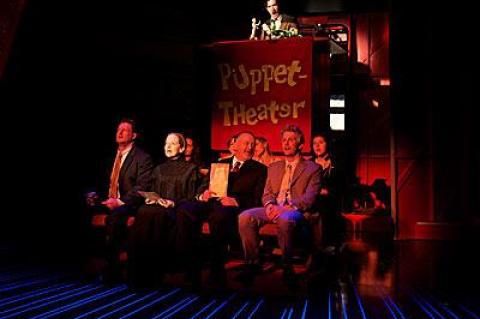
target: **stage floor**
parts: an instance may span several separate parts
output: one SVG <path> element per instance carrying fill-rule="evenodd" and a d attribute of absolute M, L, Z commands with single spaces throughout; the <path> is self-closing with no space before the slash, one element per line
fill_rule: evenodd
<path fill-rule="evenodd" d="M 300 264 L 295 268 L 302 283 L 297 290 L 291 291 L 282 283 L 280 270 L 272 266 L 256 280 L 253 287 L 245 287 L 234 280 L 237 270 L 237 261 L 228 264 L 228 290 L 220 292 L 208 286 L 200 293 L 191 292 L 179 274 L 167 276 L 165 286 L 155 291 L 136 292 L 124 285 L 105 286 L 95 279 L 86 279 L 82 272 L 83 267 L 67 264 L 44 263 L 40 260 L 32 260 L 9 246 L 2 246 L 0 253 L 0 318 L 227 318 L 399 318 L 431 318 L 480 318 L 479 275 L 478 247 L 473 243 L 459 242 L 408 241 L 394 242 L 379 238 L 346 241 L 339 255 L 324 255 L 320 261 L 321 265 L 313 275 L 305 273 L 305 267 Z"/>

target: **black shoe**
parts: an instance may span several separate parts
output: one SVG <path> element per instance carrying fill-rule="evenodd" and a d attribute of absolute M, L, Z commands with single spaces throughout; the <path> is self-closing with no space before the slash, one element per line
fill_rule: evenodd
<path fill-rule="evenodd" d="M 202 286 L 201 269 L 193 269 L 186 271 L 185 276 L 186 281 L 191 283 L 191 289 L 195 292 L 200 291 Z"/>
<path fill-rule="evenodd" d="M 284 266 L 283 269 L 283 280 L 289 289 L 294 289 L 298 288 L 298 284 L 299 286 L 297 275 L 296 275 L 292 266 Z"/>
<path fill-rule="evenodd" d="M 211 267 L 208 279 L 208 284 L 211 286 L 216 287 L 220 289 L 225 289 L 227 285 L 227 276 L 225 268 L 224 270 L 224 265 L 217 265 Z"/>
<path fill-rule="evenodd" d="M 103 273 L 100 278 L 102 283 L 107 286 L 115 286 L 122 283 L 123 281 L 123 277 L 120 270 L 115 268 L 107 268 Z"/>
<path fill-rule="evenodd" d="M 244 269 L 235 277 L 235 280 L 249 286 L 252 285 L 256 276 L 262 273 L 263 269 L 263 267 L 259 264 L 256 263 L 252 264 L 246 264 Z"/>

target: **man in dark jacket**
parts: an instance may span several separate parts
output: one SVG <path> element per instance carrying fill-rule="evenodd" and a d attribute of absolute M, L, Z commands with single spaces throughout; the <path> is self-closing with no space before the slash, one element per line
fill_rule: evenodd
<path fill-rule="evenodd" d="M 143 199 L 138 193 L 139 190 L 149 189 L 151 182 L 151 175 L 153 164 L 150 156 L 142 150 L 134 145 L 137 134 L 134 121 L 128 119 L 124 119 L 118 124 L 116 135 L 116 142 L 118 146 L 111 172 L 108 193 L 108 198 L 101 203 L 108 209 L 108 214 L 106 222 L 107 246 L 107 260 L 109 264 L 107 274 L 108 279 L 115 281 L 119 276 L 118 257 L 120 252 L 124 247 L 126 243 L 127 233 L 127 221 L 129 216 L 135 215 L 137 209 L 143 203 Z"/>
<path fill-rule="evenodd" d="M 219 197 L 207 190 L 197 196 L 197 201 L 187 203 L 177 208 L 177 251 L 185 257 L 183 261 L 189 267 L 194 280 L 198 280 L 199 268 L 199 254 L 196 244 L 200 235 L 202 222 L 208 219 L 211 238 L 211 252 L 210 256 L 211 268 L 210 278 L 213 282 L 223 285 L 225 277 L 224 265 L 227 260 L 227 247 L 238 239 L 238 231 L 237 222 L 238 214 L 243 210 L 261 205 L 262 196 L 267 174 L 267 167 L 252 159 L 254 147 L 254 136 L 248 132 L 243 132 L 238 135 L 233 148 L 234 152 L 232 157 L 218 162 L 229 164 L 230 168 L 228 183 L 227 196 Z"/>

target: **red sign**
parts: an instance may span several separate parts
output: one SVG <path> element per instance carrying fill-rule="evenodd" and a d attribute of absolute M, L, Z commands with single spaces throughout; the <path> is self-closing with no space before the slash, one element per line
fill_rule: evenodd
<path fill-rule="evenodd" d="M 277 152 L 281 151 L 281 129 L 288 124 L 294 124 L 300 127 L 305 135 L 306 141 L 310 141 L 312 100 L 312 39 L 306 38 L 292 38 L 275 41 L 245 41 L 218 43 L 212 47 L 216 68 L 215 79 L 216 83 L 212 109 L 212 138 L 211 143 L 212 149 L 221 150 L 226 148 L 226 143 L 230 137 L 242 131 L 251 131 L 257 136 L 265 137 L 269 142 L 271 150 Z M 305 143 L 303 151 L 309 151 L 309 143 Z"/>

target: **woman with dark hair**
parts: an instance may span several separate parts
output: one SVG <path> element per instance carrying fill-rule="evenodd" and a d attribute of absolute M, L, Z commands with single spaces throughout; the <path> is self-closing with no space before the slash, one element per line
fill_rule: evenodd
<path fill-rule="evenodd" d="M 237 137 L 237 135 L 232 135 L 228 140 L 226 144 L 228 150 L 228 154 L 220 154 L 220 157 L 216 160 L 218 161 L 226 159 L 232 158 L 234 153 L 234 148 Z"/>
<path fill-rule="evenodd" d="M 201 158 L 200 148 L 199 147 L 195 140 L 191 137 L 187 136 L 185 139 L 186 143 L 185 154 L 185 161 L 192 163 L 198 166 L 199 170 L 202 175 L 206 175 L 209 173 L 209 169 L 205 166 Z"/>
<path fill-rule="evenodd" d="M 312 141 L 312 160 L 322 168 L 321 173 L 321 185 L 315 205 L 315 211 L 321 214 L 322 221 L 321 238 L 319 239 L 324 247 L 335 243 L 340 230 L 341 222 L 340 211 L 340 190 L 341 188 L 338 169 L 330 151 L 330 142 L 328 137 L 325 133 L 314 134 Z"/>

